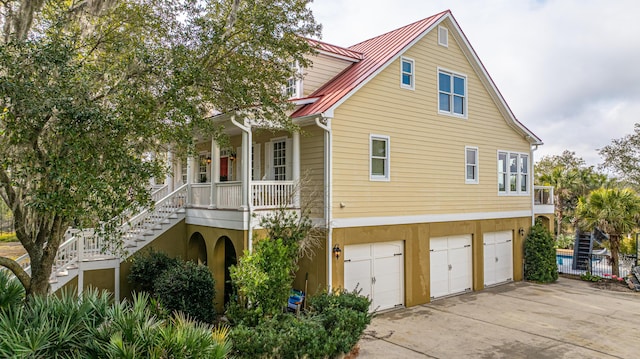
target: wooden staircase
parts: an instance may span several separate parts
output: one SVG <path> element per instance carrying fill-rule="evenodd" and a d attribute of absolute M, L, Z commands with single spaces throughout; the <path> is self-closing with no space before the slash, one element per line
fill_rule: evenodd
<path fill-rule="evenodd" d="M 188 186 L 184 185 L 162 198 L 157 200 L 153 208 L 142 211 L 119 225 L 116 231 L 122 242 L 122 251 L 113 245 L 111 241 L 107 241 L 92 229 L 72 231 L 60 246 L 53 267 L 50 279 L 51 292 L 55 292 L 74 278 L 79 276 L 82 270 L 115 268 L 119 270 L 120 263 L 151 242 L 185 217 L 188 191 Z M 30 274 L 30 261 L 27 254 L 17 259 L 18 263 Z"/>

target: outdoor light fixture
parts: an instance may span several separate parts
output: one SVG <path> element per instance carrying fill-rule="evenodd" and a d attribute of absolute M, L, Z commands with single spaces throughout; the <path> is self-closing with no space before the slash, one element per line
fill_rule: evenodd
<path fill-rule="evenodd" d="M 524 236 L 525 232 L 524 228 L 522 227 L 520 227 L 518 231 L 518 233 L 521 235 L 519 236 Z"/>
<path fill-rule="evenodd" d="M 334 244 L 333 250 L 332 248 L 333 253 L 337 260 L 340 256 L 342 251 L 337 243 L 335 246 Z"/>
<path fill-rule="evenodd" d="M 237 153 L 233 152 L 229 155 L 229 159 L 233 161 L 234 160 L 236 159 L 236 154 Z"/>
<path fill-rule="evenodd" d="M 207 164 L 211 164 L 212 160 L 210 156 L 209 155 L 206 159 Z"/>

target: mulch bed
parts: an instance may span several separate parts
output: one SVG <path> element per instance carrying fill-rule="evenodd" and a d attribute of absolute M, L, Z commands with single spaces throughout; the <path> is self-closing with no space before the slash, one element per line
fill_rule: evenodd
<path fill-rule="evenodd" d="M 622 282 L 615 280 L 607 279 L 603 279 L 598 282 L 589 282 L 590 286 L 597 289 L 619 292 L 640 293 L 630 289 L 628 285 L 623 280 Z M 580 275 L 564 274 L 560 274 L 560 276 L 566 278 L 576 280 L 581 280 Z"/>

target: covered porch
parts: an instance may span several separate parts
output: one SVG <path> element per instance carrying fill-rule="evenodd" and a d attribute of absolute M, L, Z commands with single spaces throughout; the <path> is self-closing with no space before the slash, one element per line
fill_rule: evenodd
<path fill-rule="evenodd" d="M 187 206 L 192 208 L 248 211 L 249 210 L 270 210 L 282 208 L 293 209 L 300 208 L 300 134 L 296 131 L 291 133 L 283 130 L 265 130 L 249 125 L 247 121 L 241 124 L 232 119 L 225 128 L 229 139 L 222 147 L 215 139 L 199 139 L 189 157 L 179 157 L 171 151 L 165 154 L 169 173 L 160 186 L 156 185 L 159 195 L 171 193 L 174 189 L 184 184 L 188 185 Z"/>

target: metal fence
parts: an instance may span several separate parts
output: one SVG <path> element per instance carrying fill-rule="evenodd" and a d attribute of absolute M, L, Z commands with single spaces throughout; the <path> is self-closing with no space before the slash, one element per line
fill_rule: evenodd
<path fill-rule="evenodd" d="M 556 259 L 559 273 L 581 275 L 586 273 L 587 271 L 594 275 L 597 275 L 603 277 L 612 275 L 611 255 L 601 254 L 591 254 L 587 263 L 587 270 L 583 270 L 573 269 L 573 256 L 569 255 L 557 254 Z M 636 262 L 637 256 L 633 255 L 619 254 L 619 272 L 620 276 L 627 276 Z"/>

